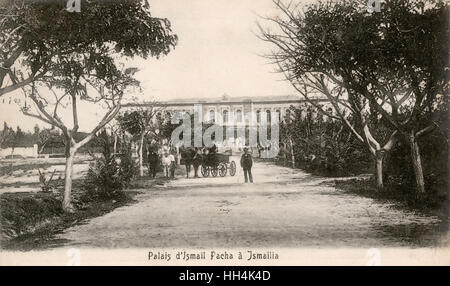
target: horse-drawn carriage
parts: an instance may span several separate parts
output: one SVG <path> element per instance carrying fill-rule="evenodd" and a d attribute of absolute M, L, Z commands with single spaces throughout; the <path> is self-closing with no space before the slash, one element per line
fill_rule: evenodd
<path fill-rule="evenodd" d="M 211 174 L 213 177 L 217 177 L 217 175 L 224 177 L 228 172 L 233 177 L 236 173 L 236 164 L 233 160 L 229 160 L 232 155 L 231 150 L 220 153 L 216 152 L 214 147 L 209 149 L 205 148 L 202 150 L 197 150 L 193 152 L 200 152 L 196 154 L 191 153 L 192 149 L 183 149 L 181 152 L 181 156 L 180 165 L 193 164 L 197 164 L 201 167 L 200 170 L 203 177 L 207 177 Z"/>
<path fill-rule="evenodd" d="M 222 177 L 226 176 L 228 169 L 230 175 L 233 176 L 236 174 L 236 163 L 232 160 L 230 161 L 231 154 L 225 153 L 217 153 L 213 152 L 215 153 L 204 154 L 202 157 L 201 174 L 202 172 L 203 177 L 207 177 L 211 174 L 214 178 L 218 175 Z"/>

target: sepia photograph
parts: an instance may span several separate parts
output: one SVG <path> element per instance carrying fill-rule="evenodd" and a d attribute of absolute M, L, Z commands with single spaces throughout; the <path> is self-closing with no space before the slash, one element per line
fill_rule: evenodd
<path fill-rule="evenodd" d="M 206 266 L 397 265 L 450 265 L 449 202 L 449 120 L 448 116 L 450 3 L 441 0 L 0 0 L 0 265 L 82 265 Z M 236 277 L 231 274 L 194 273 L 187 270 L 176 279 L 211 282 Z M 271 272 L 263 271 L 237 277 L 246 280 L 270 280 Z"/>

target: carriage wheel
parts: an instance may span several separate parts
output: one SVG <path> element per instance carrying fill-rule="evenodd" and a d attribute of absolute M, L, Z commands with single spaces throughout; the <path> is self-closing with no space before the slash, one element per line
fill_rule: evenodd
<path fill-rule="evenodd" d="M 201 175 L 202 173 L 203 177 L 208 177 L 209 175 L 209 171 L 210 173 L 209 167 L 205 165 L 202 165 L 201 168 Z"/>
<path fill-rule="evenodd" d="M 233 176 L 236 174 L 236 164 L 233 160 L 230 164 L 230 175 Z"/>
<path fill-rule="evenodd" d="M 218 168 L 219 172 L 219 174 L 222 178 L 223 177 L 226 175 L 227 171 L 227 167 L 224 163 L 220 163 Z"/>
<path fill-rule="evenodd" d="M 214 178 L 215 177 L 218 175 L 218 167 L 212 167 L 211 170 L 211 174 Z"/>

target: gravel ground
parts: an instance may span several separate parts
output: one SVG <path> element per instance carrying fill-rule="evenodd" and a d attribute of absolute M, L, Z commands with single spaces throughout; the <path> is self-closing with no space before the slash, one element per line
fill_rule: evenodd
<path fill-rule="evenodd" d="M 54 170 L 56 170 L 52 179 L 55 184 L 56 180 L 64 178 L 65 162 L 65 158 L 24 158 L 26 159 L 12 160 L 4 159 L 0 160 L 0 167 L 5 169 L 14 168 L 14 170 L 5 174 L 0 174 L 0 194 L 10 192 L 37 192 L 41 190 L 39 180 L 39 170 L 48 178 L 50 177 Z M 73 178 L 75 179 L 79 179 L 85 176 L 89 167 L 89 157 L 81 155 L 76 158 L 73 171 L 74 171 Z"/>
<path fill-rule="evenodd" d="M 103 216 L 92 219 L 83 224 L 71 228 L 56 237 L 60 247 L 74 245 L 79 247 L 112 248 L 157 248 L 185 247 L 190 248 L 223 247 L 377 247 L 423 247 L 448 245 L 448 238 L 445 234 L 447 225 L 438 218 L 409 212 L 389 204 L 376 202 L 372 199 L 346 193 L 336 189 L 326 179 L 309 175 L 301 171 L 257 162 L 253 168 L 255 184 L 243 184 L 243 173 L 239 170 L 235 177 L 193 179 L 179 178 L 159 187 L 142 191 L 137 197 L 138 203 L 119 208 Z"/>

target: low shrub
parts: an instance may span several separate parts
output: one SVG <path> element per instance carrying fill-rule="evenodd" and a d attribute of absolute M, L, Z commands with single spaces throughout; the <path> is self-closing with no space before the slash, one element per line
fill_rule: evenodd
<path fill-rule="evenodd" d="M 403 185 L 388 185 L 381 191 L 376 189 L 374 178 L 369 179 L 352 179 L 340 181 L 335 181 L 336 187 L 347 192 L 356 194 L 382 201 L 387 201 L 399 204 L 415 211 L 421 211 L 444 217 L 448 216 L 448 206 L 449 200 L 448 193 L 432 191 L 424 193 L 423 195 L 419 195 L 415 192 L 413 187 L 407 187 Z"/>
<path fill-rule="evenodd" d="M 346 127 L 337 121 L 325 120 L 320 116 L 316 118 L 312 118 L 310 113 L 305 117 L 302 116 L 300 109 L 291 109 L 292 118 L 287 118 L 285 123 L 280 123 L 280 140 L 290 149 L 290 140 L 294 143 L 293 149 L 288 151 L 287 157 L 288 159 L 293 151 L 295 158 L 296 167 L 304 169 L 309 172 L 327 176 L 342 176 L 355 175 L 370 172 L 374 164 L 372 159 L 365 148 Z"/>
<path fill-rule="evenodd" d="M 39 192 L 35 194 L 25 193 L 6 193 L 1 195 L 0 200 L 0 222 L 2 234 L 2 240 L 12 238 L 27 233 L 31 232 L 35 229 L 41 227 L 47 223 L 50 223 L 51 219 L 62 215 L 63 211 L 61 203 L 53 194 Z"/>
<path fill-rule="evenodd" d="M 123 189 L 127 187 L 135 174 L 137 169 L 136 165 L 132 157 L 131 144 L 123 144 L 121 149 L 122 149 L 117 162 L 117 158 L 112 155 L 108 137 L 104 131 L 100 138 L 103 138 L 103 157 L 94 157 L 95 159 L 93 164 L 89 169 L 87 174 L 82 184 L 82 188 L 85 192 L 80 200 L 85 201 L 115 199 L 123 199 L 125 196 Z"/>
<path fill-rule="evenodd" d="M 119 173 L 119 166 L 111 152 L 109 137 L 104 130 L 99 137 L 102 143 L 103 155 L 102 157 L 97 157 L 93 155 L 94 161 L 91 165 L 81 186 L 84 193 L 81 197 L 81 201 L 106 200 L 115 198 L 119 198 L 123 196 L 122 188 L 125 186 Z"/>
<path fill-rule="evenodd" d="M 122 190 L 124 185 L 121 178 L 118 165 L 113 157 L 105 158 L 104 156 L 96 159 L 89 169 L 82 184 L 82 188 L 85 192 L 81 199 L 85 201 L 99 200 L 103 200 L 121 197 L 123 195 Z"/>
<path fill-rule="evenodd" d="M 138 170 L 136 162 L 133 160 L 132 156 L 132 152 L 131 145 L 129 144 L 125 145 L 125 143 L 122 147 L 122 150 L 119 156 L 119 176 L 123 184 L 123 187 L 128 187 L 133 177 L 134 177 Z"/>

